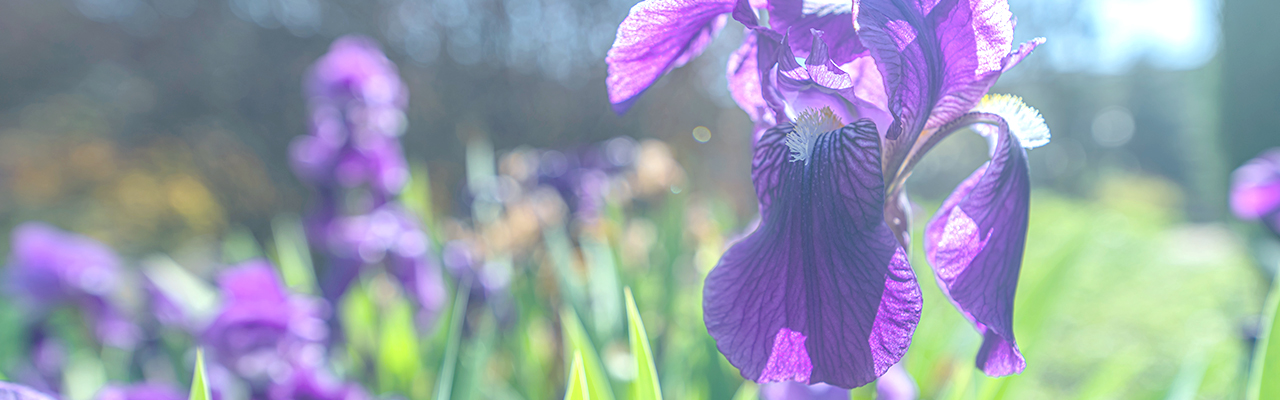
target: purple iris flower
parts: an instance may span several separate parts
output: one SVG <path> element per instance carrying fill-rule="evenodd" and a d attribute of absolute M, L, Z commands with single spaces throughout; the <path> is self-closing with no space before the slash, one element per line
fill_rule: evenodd
<path fill-rule="evenodd" d="M 1246 220 L 1261 220 L 1274 233 L 1280 235 L 1280 149 L 1272 149 L 1251 160 L 1240 167 L 1233 173 L 1230 200 L 1231 207 L 1234 213 L 1238 218 Z"/>
<path fill-rule="evenodd" d="M 227 366 L 242 376 L 259 376 L 278 366 L 288 362 L 292 357 L 322 342 L 327 336 L 327 327 L 323 319 L 325 310 L 322 302 L 292 295 L 286 289 L 272 266 L 264 260 L 251 260 L 227 270 L 219 276 L 218 283 L 223 302 L 219 311 L 202 335 L 202 340 L 220 364 Z"/>
<path fill-rule="evenodd" d="M 54 397 L 23 386 L 7 382 L 0 382 L 0 399 L 27 400 L 54 400 Z"/>
<path fill-rule="evenodd" d="M 764 382 L 826 383 L 846 388 L 864 385 L 886 373 L 906 353 L 922 307 L 919 288 L 906 256 L 911 220 L 903 184 L 918 160 L 941 139 L 970 125 L 990 140 L 992 160 L 963 182 L 926 228 L 926 255 L 944 292 L 985 337 L 976 362 L 986 374 L 999 376 L 1020 372 L 1025 366 L 1012 335 L 1012 303 L 1025 240 L 1030 189 L 1024 148 L 1045 144 L 1049 133 L 1038 113 L 1013 96 L 983 96 L 1000 75 L 1017 63 L 1044 40 L 1034 40 L 1012 50 L 1012 16 L 1004 0 L 959 1 L 863 0 L 857 3 L 832 1 L 768 1 L 769 26 L 762 26 L 750 1 L 648 0 L 637 5 L 623 23 L 610 56 L 610 93 L 616 109 L 625 110 L 639 93 L 666 71 L 700 51 L 706 32 L 714 32 L 719 16 L 729 12 L 752 32 L 730 61 L 729 80 L 735 99 L 757 124 L 752 174 L 761 213 L 760 227 L 731 247 L 707 277 L 704 292 L 704 320 L 721 353 L 748 379 Z M 792 47 L 793 38 L 808 38 L 807 47 Z"/>
<path fill-rule="evenodd" d="M 96 400 L 182 400 L 188 397 L 172 386 L 155 384 L 137 384 L 139 385 L 119 386 L 110 386 L 99 391 Z"/>
<path fill-rule="evenodd" d="M 114 303 L 110 296 L 117 289 L 121 263 L 115 252 L 105 245 L 88 237 L 63 231 L 44 223 L 30 222 L 18 226 L 12 233 L 12 252 L 9 263 L 7 284 L 23 304 L 31 308 L 38 314 L 43 314 L 57 307 L 70 305 L 79 308 L 84 314 L 97 336 L 103 343 L 124 348 L 131 347 L 138 340 L 139 330 Z"/>
<path fill-rule="evenodd" d="M 291 163 L 297 176 L 315 190 L 317 201 L 307 219 L 307 234 L 312 244 L 328 257 L 328 267 L 321 276 L 324 298 L 335 304 L 355 278 L 367 268 L 380 265 L 397 278 L 415 299 L 420 311 L 420 323 L 427 324 L 432 320 L 443 302 L 444 291 L 439 269 L 430 248 L 431 242 L 411 214 L 398 205 L 397 198 L 409 180 L 409 171 L 399 138 L 404 129 L 408 92 L 395 66 L 370 38 L 347 36 L 335 41 L 328 52 L 312 66 L 304 83 L 311 107 L 311 134 L 297 138 L 291 146 Z"/>

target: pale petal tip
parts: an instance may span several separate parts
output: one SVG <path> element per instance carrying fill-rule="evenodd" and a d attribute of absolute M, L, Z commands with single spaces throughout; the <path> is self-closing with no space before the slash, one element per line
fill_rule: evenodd
<path fill-rule="evenodd" d="M 1038 147 L 1049 143 L 1051 137 L 1049 129 L 1039 111 L 1025 104 L 1020 97 L 1006 94 L 990 94 L 983 97 L 974 111 L 995 114 L 1006 120 L 1012 133 L 1016 136 L 1023 147 L 1028 149 Z"/>

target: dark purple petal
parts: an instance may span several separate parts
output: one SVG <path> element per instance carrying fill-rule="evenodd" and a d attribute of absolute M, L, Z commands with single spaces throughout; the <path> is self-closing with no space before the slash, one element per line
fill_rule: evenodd
<path fill-rule="evenodd" d="M 1230 201 L 1233 212 L 1239 218 L 1247 220 L 1255 220 L 1280 211 L 1280 149 L 1272 149 L 1253 159 L 1238 168 L 1232 175 L 1232 180 Z"/>
<path fill-rule="evenodd" d="M 0 382 L 0 399 L 25 400 L 54 400 L 53 396 L 38 392 L 30 388 L 7 382 Z"/>
<path fill-rule="evenodd" d="M 1022 59 L 1040 41 L 1034 41 L 1012 54 L 1013 20 L 1006 0 L 976 0 L 969 2 L 957 0 L 865 0 L 860 2 L 857 19 L 862 28 L 859 34 L 864 45 L 871 50 L 885 83 L 888 110 L 894 115 L 894 121 L 885 132 L 887 165 L 890 175 L 899 173 L 898 168 L 918 137 L 951 121 L 972 109 L 1004 70 Z"/>
<path fill-rule="evenodd" d="M 188 397 L 171 386 L 152 384 L 138 384 L 140 385 L 120 386 L 110 386 L 103 389 L 97 395 L 96 400 L 183 400 Z"/>
<path fill-rule="evenodd" d="M 770 0 L 768 8 L 770 15 L 769 23 L 776 32 L 792 35 L 793 40 L 799 43 L 805 43 L 816 40 L 811 31 L 816 30 L 826 33 L 824 39 L 831 47 L 830 58 L 837 64 L 845 64 L 860 56 L 865 50 L 853 25 L 853 0 Z M 809 50 L 798 52 L 803 57 L 809 57 Z"/>
<path fill-rule="evenodd" d="M 731 12 L 735 5 L 735 0 L 645 0 L 635 5 L 618 29 L 615 41 L 606 58 L 608 69 L 607 83 L 610 101 L 616 113 L 625 113 L 644 91 L 665 73 L 686 63 L 701 53 L 723 26 L 726 20 L 725 14 Z"/>
<path fill-rule="evenodd" d="M 882 219 L 884 188 L 880 169 L 878 136 L 872 123 L 864 120 L 826 133 L 817 133 L 804 160 L 795 161 L 786 138 L 792 127 L 786 124 L 769 130 L 756 145 L 753 174 L 763 219 L 757 230 L 731 247 L 706 279 L 704 290 L 704 320 L 721 353 L 748 379 L 763 382 L 796 381 L 806 383 L 825 383 L 850 389 L 870 382 L 903 357 L 920 316 L 921 294 L 905 254 Z"/>
<path fill-rule="evenodd" d="M 959 185 L 945 201 L 926 227 L 924 244 L 927 258 L 944 293 L 975 326 L 984 337 L 976 362 L 977 367 L 990 376 L 1002 376 L 1022 372 L 1025 362 L 1015 343 L 1012 323 L 1014 297 L 1026 239 L 1030 190 L 1026 153 L 1015 136 L 1009 133 L 1007 126 L 1000 126 L 992 160 L 985 164 Z"/>

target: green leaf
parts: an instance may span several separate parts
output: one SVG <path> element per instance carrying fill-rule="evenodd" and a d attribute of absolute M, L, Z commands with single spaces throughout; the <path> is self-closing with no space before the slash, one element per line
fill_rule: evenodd
<path fill-rule="evenodd" d="M 462 331 L 462 326 L 465 321 L 465 315 L 470 292 L 470 281 L 465 281 L 456 287 L 454 306 L 451 312 L 448 337 L 444 357 L 444 361 L 437 379 L 435 400 L 449 400 L 452 394 L 454 377 L 457 364 Z"/>
<path fill-rule="evenodd" d="M 197 348 L 196 357 L 196 362 L 193 375 L 189 400 L 210 400 L 212 397 L 209 389 L 206 383 L 207 379 L 203 359 L 203 351 Z"/>
<path fill-rule="evenodd" d="M 753 381 L 744 381 L 735 394 L 732 400 L 759 400 L 759 388 Z"/>
<path fill-rule="evenodd" d="M 626 302 L 631 351 L 636 362 L 636 378 L 632 385 L 632 400 L 661 400 L 662 396 L 657 373 L 652 353 L 644 326 L 634 300 L 631 290 L 628 286 L 624 291 Z"/>
<path fill-rule="evenodd" d="M 580 320 L 571 308 L 565 307 L 561 313 L 562 328 L 564 336 L 567 341 L 566 348 L 573 353 L 581 355 L 591 397 L 597 400 L 610 400 L 614 399 L 608 376 L 597 353 Z"/>
<path fill-rule="evenodd" d="M 291 215 L 274 218 L 272 222 L 272 226 L 276 257 L 276 263 L 287 286 L 295 292 L 312 295 L 318 293 L 316 281 L 310 250 L 307 244 L 303 226 L 298 218 Z"/>
<path fill-rule="evenodd" d="M 585 370 L 583 366 L 583 358 L 581 353 L 575 350 L 566 391 L 565 400 L 590 400 L 591 398 Z"/>
<path fill-rule="evenodd" d="M 418 345 L 412 305 L 402 297 L 396 296 L 383 312 L 378 343 L 378 375 L 380 387 L 388 391 L 402 391 L 411 384 L 420 367 L 421 354 Z"/>
<path fill-rule="evenodd" d="M 1280 329 L 1276 326 L 1280 318 L 1280 275 L 1274 282 L 1264 310 L 1262 324 L 1263 328 L 1256 345 L 1253 358 L 1247 395 L 1247 399 L 1252 400 L 1280 398 Z"/>

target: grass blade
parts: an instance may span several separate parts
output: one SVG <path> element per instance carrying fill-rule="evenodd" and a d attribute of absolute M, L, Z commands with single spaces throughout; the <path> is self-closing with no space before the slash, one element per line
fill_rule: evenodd
<path fill-rule="evenodd" d="M 587 382 L 586 373 L 583 364 L 583 358 L 581 353 L 575 350 L 566 391 L 565 400 L 591 400 L 590 391 Z"/>
<path fill-rule="evenodd" d="M 568 342 L 566 346 L 569 351 L 581 356 L 587 380 L 591 398 L 598 400 L 613 400 L 614 398 L 608 376 L 603 368 L 601 360 L 576 313 L 566 306 L 561 313 L 562 330 L 565 338 Z"/>
<path fill-rule="evenodd" d="M 287 286 L 294 291 L 303 294 L 314 295 L 319 293 L 310 251 L 301 221 L 295 216 L 281 216 L 272 220 L 273 241 L 275 246 L 276 263 Z"/>
<path fill-rule="evenodd" d="M 197 348 L 196 357 L 196 362 L 193 375 L 189 400 L 209 400 L 213 398 L 207 385 L 207 379 L 203 359 L 203 351 Z"/>
<path fill-rule="evenodd" d="M 645 329 L 634 300 L 631 290 L 628 286 L 624 291 L 626 302 L 631 350 L 636 362 L 636 378 L 632 385 L 633 399 L 638 400 L 661 400 L 662 396 L 653 356 Z"/>
<path fill-rule="evenodd" d="M 462 325 L 465 320 L 465 316 L 471 285 L 469 281 L 465 281 L 457 286 L 454 307 L 451 313 L 447 346 L 445 351 L 444 360 L 436 384 L 437 391 L 435 396 L 435 400 L 447 400 L 451 397 L 454 374 L 456 368 L 462 332 Z"/>
<path fill-rule="evenodd" d="M 1280 275 L 1277 275 L 1272 286 L 1262 318 L 1262 329 L 1255 348 L 1246 398 L 1252 400 L 1280 398 L 1280 329 L 1277 329 L 1277 323 L 1280 319 Z"/>

